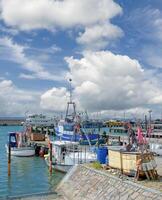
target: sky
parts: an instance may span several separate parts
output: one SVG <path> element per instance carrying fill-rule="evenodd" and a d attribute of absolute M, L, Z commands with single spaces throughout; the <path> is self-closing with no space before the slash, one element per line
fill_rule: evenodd
<path fill-rule="evenodd" d="M 0 116 L 25 116 L 26 113 L 41 113 L 53 115 L 65 113 L 66 105 L 69 98 L 69 78 L 72 78 L 73 97 L 78 111 L 86 111 L 95 117 L 116 117 L 141 118 L 151 110 L 153 118 L 162 118 L 162 0 L 90 0 L 0 0 Z"/>

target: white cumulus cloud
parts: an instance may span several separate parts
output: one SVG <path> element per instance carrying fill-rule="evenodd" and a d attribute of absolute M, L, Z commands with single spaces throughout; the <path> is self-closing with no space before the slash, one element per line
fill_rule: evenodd
<path fill-rule="evenodd" d="M 106 23 L 106 22 L 102 24 L 98 24 L 93 26 L 86 27 L 85 32 L 79 34 L 79 37 L 77 38 L 77 42 L 86 46 L 86 48 L 93 49 L 99 49 L 105 47 L 108 43 L 114 39 L 115 39 L 122 36 L 123 35 L 123 31 L 117 26 L 114 25 L 110 23 Z"/>
<path fill-rule="evenodd" d="M 104 39 L 109 40 L 116 37 L 121 37 L 122 33 L 121 29 L 116 26 L 111 24 L 110 20 L 117 15 L 122 13 L 122 8 L 116 3 L 112 0 L 49 0 L 1 0 L 1 18 L 5 23 L 6 25 L 10 26 L 19 30 L 27 31 L 35 29 L 46 29 L 51 30 L 64 29 L 81 28 L 83 31 L 77 39 L 80 44 L 86 44 L 92 42 L 97 42 L 99 39 L 99 44 L 94 48 L 102 48 L 106 46 L 106 42 L 102 40 Z M 92 32 L 96 32 L 95 34 Z"/>
<path fill-rule="evenodd" d="M 143 116 L 143 112 L 147 113 L 150 108 L 159 107 L 162 103 L 162 91 L 159 85 L 158 86 L 158 81 L 155 77 L 151 78 L 150 71 L 144 70 L 138 61 L 127 56 L 123 55 L 114 54 L 109 51 L 98 51 L 94 52 L 90 51 L 85 51 L 82 58 L 78 59 L 71 57 L 66 58 L 69 68 L 69 72 L 66 77 L 71 77 L 73 81 L 73 92 L 74 98 L 77 103 L 77 109 L 82 110 L 87 110 L 93 114 L 99 112 L 103 115 L 109 115 L 114 117 L 113 112 L 117 118 L 123 116 L 124 111 L 131 117 Z M 41 107 L 47 110 L 61 111 L 65 108 L 67 101 L 67 90 L 64 88 L 54 88 L 45 92 L 41 97 Z"/>
<path fill-rule="evenodd" d="M 120 55 L 116 55 L 108 51 L 92 52 L 89 51 L 84 53 L 84 57 L 80 59 L 66 58 L 69 65 L 70 71 L 75 89 L 74 91 L 81 105 L 84 109 L 88 109 L 92 111 L 109 110 L 115 110 L 132 109 L 132 108 L 145 106 L 156 103 L 162 103 L 161 98 L 162 91 L 158 86 L 153 84 L 145 75 L 145 72 L 137 60 L 132 59 L 127 56 Z M 153 100 L 158 98 L 158 101 Z"/>
<path fill-rule="evenodd" d="M 1 115 L 6 116 L 14 116 L 12 115 L 24 116 L 25 111 L 28 110 L 33 111 L 31 112 L 36 112 L 38 108 L 38 105 L 40 94 L 39 92 L 33 91 L 23 90 L 15 86 L 13 82 L 11 80 L 7 80 L 3 79 L 5 80 L 0 81 L 0 105 Z M 39 110 L 40 112 L 40 107 Z"/>
<path fill-rule="evenodd" d="M 84 25 L 82 26 L 93 24 L 99 21 L 103 21 L 109 19 L 113 17 L 117 14 L 121 13 L 121 7 L 112 0 L 81 0 L 83 1 L 77 0 L 61 0 L 63 1 L 56 0 L 52 1 L 52 0 L 11 0 L 1 0 L 1 15 L 3 19 L 8 25 L 17 27 L 23 30 L 27 29 L 42 28 L 50 28 L 54 26 L 67 27 L 71 27 L 77 25 Z M 19 8 L 19 11 L 16 9 Z"/>
<path fill-rule="evenodd" d="M 55 87 L 47 91 L 43 94 L 41 96 L 41 103 L 40 101 L 41 108 L 45 109 L 43 110 L 47 110 L 51 111 L 49 110 L 60 111 L 65 111 L 66 106 L 68 99 L 69 94 L 66 88 L 63 87 L 59 88 L 55 88 Z"/>

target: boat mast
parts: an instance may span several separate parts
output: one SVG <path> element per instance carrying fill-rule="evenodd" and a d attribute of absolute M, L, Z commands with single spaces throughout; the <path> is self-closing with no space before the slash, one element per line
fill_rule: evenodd
<path fill-rule="evenodd" d="M 70 102 L 68 103 L 72 103 L 72 83 L 71 85 L 72 79 L 69 79 L 70 85 Z"/>
<path fill-rule="evenodd" d="M 70 120 L 74 121 L 74 119 L 76 115 L 76 107 L 75 102 L 72 101 L 72 83 L 71 85 L 72 79 L 69 79 L 70 86 L 69 91 L 70 89 L 70 97 L 69 102 L 67 102 L 66 116 L 65 119 L 66 121 Z M 71 108 L 72 112 L 70 114 L 70 110 Z"/>

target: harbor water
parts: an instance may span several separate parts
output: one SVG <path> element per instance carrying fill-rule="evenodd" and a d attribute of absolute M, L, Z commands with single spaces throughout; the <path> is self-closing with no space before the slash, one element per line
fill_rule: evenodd
<path fill-rule="evenodd" d="M 56 187 L 56 186 L 60 181 L 63 178 L 64 174 L 54 171 L 50 176 L 49 170 L 46 165 L 44 159 L 39 157 L 30 157 L 26 158 L 14 157 L 11 158 L 11 175 L 12 176 L 8 177 L 8 169 L 7 156 L 6 152 L 5 145 L 7 142 L 8 136 L 8 132 L 19 131 L 23 130 L 21 126 L 0 126 L 0 199 L 3 199 L 7 197 L 26 195 L 32 194 L 36 194 L 46 192 L 46 193 L 51 192 L 53 192 Z"/>

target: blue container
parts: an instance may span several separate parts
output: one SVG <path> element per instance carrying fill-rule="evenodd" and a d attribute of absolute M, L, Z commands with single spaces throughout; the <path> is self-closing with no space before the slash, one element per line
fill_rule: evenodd
<path fill-rule="evenodd" d="M 107 147 L 99 147 L 97 151 L 97 161 L 101 162 L 99 163 L 102 164 L 106 164 L 106 158 L 108 154 L 108 150 Z"/>
<path fill-rule="evenodd" d="M 108 154 L 106 157 L 106 164 L 109 164 Z"/>

